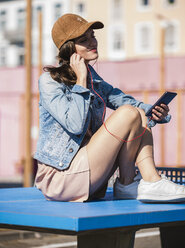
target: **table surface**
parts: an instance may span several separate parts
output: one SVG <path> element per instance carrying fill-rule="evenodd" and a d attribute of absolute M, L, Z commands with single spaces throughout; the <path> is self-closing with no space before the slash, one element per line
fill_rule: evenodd
<path fill-rule="evenodd" d="M 39 190 L 33 187 L 34 188 L 22 188 L 0 189 L 0 226 L 7 224 L 28 227 L 43 228 L 56 229 L 77 232 L 98 229 L 138 226 L 144 225 L 161 223 L 185 221 L 185 204 L 145 204 L 135 200 L 113 200 L 112 192 L 109 190 L 106 195 L 105 199 L 99 201 L 95 201 L 84 203 L 76 203 L 47 201 Z"/>

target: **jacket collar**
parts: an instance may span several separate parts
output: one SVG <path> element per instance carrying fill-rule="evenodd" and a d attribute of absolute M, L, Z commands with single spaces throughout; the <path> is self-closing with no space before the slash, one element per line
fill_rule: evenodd
<path fill-rule="evenodd" d="M 96 72 L 92 66 L 90 65 L 88 65 L 88 66 L 90 70 L 90 71 L 89 73 L 88 71 L 88 77 L 91 78 L 91 76 L 89 74 L 90 73 L 91 73 L 92 77 L 93 81 L 93 83 L 101 83 L 103 80 Z"/>

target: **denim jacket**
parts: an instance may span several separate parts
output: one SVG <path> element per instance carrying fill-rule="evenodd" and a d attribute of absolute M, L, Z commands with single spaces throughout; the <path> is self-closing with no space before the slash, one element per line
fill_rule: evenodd
<path fill-rule="evenodd" d="M 75 84 L 75 85 L 68 86 L 63 83 L 59 83 L 52 79 L 49 72 L 44 72 L 39 79 L 40 103 L 39 101 L 39 115 L 40 123 L 39 136 L 37 144 L 37 148 L 34 157 L 36 159 L 59 170 L 67 169 L 79 149 L 88 128 L 91 119 L 92 131 L 93 134 L 102 126 L 102 117 L 104 110 L 104 103 L 94 92 L 91 86 L 91 83 L 88 83 L 87 88 Z M 117 88 L 114 88 L 100 77 L 90 65 L 89 67 L 93 81 L 93 88 L 103 99 L 108 107 L 115 110 L 120 106 L 126 104 L 141 108 L 146 112 L 150 107 L 151 105 L 135 100 L 132 96 L 125 94 Z M 170 116 L 168 115 L 161 123 L 169 122 Z M 157 124 L 153 121 L 150 121 L 149 126 L 151 127 Z"/>

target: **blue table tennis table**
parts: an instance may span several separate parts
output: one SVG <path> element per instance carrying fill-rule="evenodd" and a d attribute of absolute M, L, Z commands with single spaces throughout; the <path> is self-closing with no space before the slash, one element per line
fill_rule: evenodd
<path fill-rule="evenodd" d="M 104 248 L 119 248 L 123 247 L 130 248 L 134 246 L 134 236 L 136 231 L 143 228 L 154 227 L 160 227 L 162 244 L 162 248 L 181 247 L 185 247 L 185 204 L 146 204 L 142 203 L 137 200 L 117 200 L 113 199 L 112 189 L 108 189 L 106 196 L 101 200 L 82 203 L 59 202 L 53 201 L 47 201 L 39 190 L 34 187 L 29 188 L 22 188 L 0 189 L 0 227 L 4 228 L 45 232 L 59 234 L 74 235 L 78 235 L 78 247 L 83 248 L 99 247 Z"/>

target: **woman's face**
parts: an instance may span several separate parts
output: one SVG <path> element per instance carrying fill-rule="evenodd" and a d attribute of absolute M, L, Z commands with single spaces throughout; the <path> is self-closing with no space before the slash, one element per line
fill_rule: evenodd
<path fill-rule="evenodd" d="M 97 43 L 97 41 L 94 35 L 94 31 L 92 29 L 88 29 L 83 35 L 75 39 L 75 43 L 76 53 L 80 55 L 87 63 L 92 60 L 94 60 L 98 58 Z"/>

